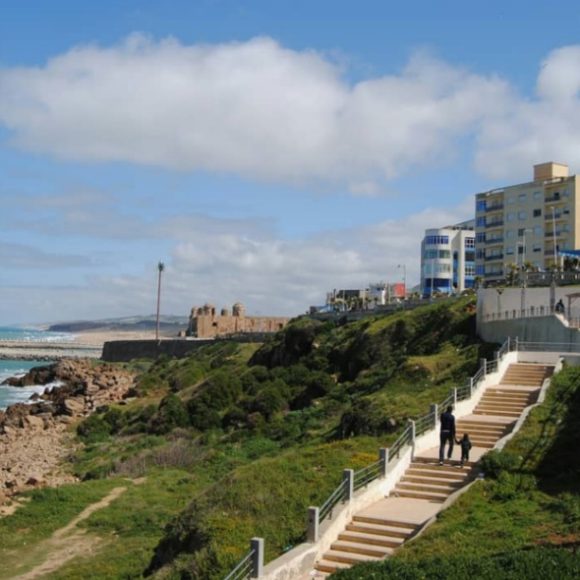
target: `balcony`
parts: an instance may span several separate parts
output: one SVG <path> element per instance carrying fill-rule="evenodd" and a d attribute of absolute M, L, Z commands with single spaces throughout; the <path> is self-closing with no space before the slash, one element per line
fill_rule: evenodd
<path fill-rule="evenodd" d="M 561 203 L 567 201 L 567 200 L 568 199 L 563 197 L 558 194 L 559 195 L 553 195 L 545 198 L 545 203 L 553 203 L 551 204 Z"/>
<path fill-rule="evenodd" d="M 545 237 L 548 238 L 556 237 L 560 237 L 564 236 L 570 232 L 564 231 L 558 231 L 558 229 L 555 233 L 555 237 L 554 234 L 554 232 L 545 232 Z"/>
<path fill-rule="evenodd" d="M 551 212 L 545 214 L 545 220 L 548 221 L 553 219 L 558 220 L 565 220 L 570 218 L 570 212 L 565 213 L 563 212 L 557 213 L 557 212 L 552 216 Z"/>
<path fill-rule="evenodd" d="M 487 228 L 502 227 L 504 223 L 503 219 L 499 220 L 495 220 L 491 222 L 486 222 L 485 227 Z"/>
<path fill-rule="evenodd" d="M 496 237 L 498 238 L 486 239 L 485 241 L 485 245 L 496 245 L 503 244 L 504 238 L 502 237 Z"/>
<path fill-rule="evenodd" d="M 504 254 L 502 253 L 500 254 L 496 254 L 485 256 L 484 260 L 487 261 L 498 261 L 503 260 L 504 256 Z"/>
<path fill-rule="evenodd" d="M 503 210 L 504 206 L 504 204 L 502 203 L 497 203 L 495 204 L 486 206 L 486 212 L 500 211 Z"/>

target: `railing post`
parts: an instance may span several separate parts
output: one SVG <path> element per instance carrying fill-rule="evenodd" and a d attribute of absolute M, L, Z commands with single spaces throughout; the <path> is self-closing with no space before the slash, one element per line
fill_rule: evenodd
<path fill-rule="evenodd" d="M 485 377 L 487 373 L 487 361 L 485 358 L 481 358 L 480 360 L 480 364 L 483 371 L 483 377 Z"/>
<path fill-rule="evenodd" d="M 414 459 L 415 453 L 415 446 L 416 432 L 416 428 L 415 421 L 411 420 L 410 419 L 411 433 L 411 451 L 412 449 L 411 459 Z"/>
<path fill-rule="evenodd" d="M 319 536 L 319 507 L 314 507 L 312 506 L 308 508 L 308 520 L 307 537 L 307 541 L 313 543 L 317 541 Z"/>
<path fill-rule="evenodd" d="M 262 538 L 255 537 L 251 539 L 250 548 L 253 552 L 252 559 L 252 571 L 250 574 L 250 578 L 261 578 L 263 574 L 264 558 L 264 539 Z"/>
<path fill-rule="evenodd" d="M 351 501 L 353 497 L 354 491 L 354 471 L 351 469 L 343 469 L 343 478 L 345 489 L 345 501 Z"/>
<path fill-rule="evenodd" d="M 431 412 L 433 415 L 433 425 L 435 429 L 437 428 L 438 420 L 438 405 L 436 404 L 431 404 L 430 407 Z"/>
<path fill-rule="evenodd" d="M 453 391 L 453 405 L 454 409 L 456 408 L 457 404 L 457 388 L 454 388 Z"/>
<path fill-rule="evenodd" d="M 474 384 L 473 377 L 470 377 L 470 398 L 471 398 L 473 394 L 473 390 Z"/>
<path fill-rule="evenodd" d="M 519 337 L 516 337 L 515 340 L 515 351 L 518 352 L 519 350 Z"/>
<path fill-rule="evenodd" d="M 509 353 L 511 350 L 511 341 L 510 336 L 508 336 L 507 341 L 507 352 Z"/>
<path fill-rule="evenodd" d="M 387 473 L 387 469 L 389 460 L 389 449 L 387 448 L 380 448 L 379 451 L 379 457 L 383 464 L 383 468 L 382 477 L 386 477 Z"/>

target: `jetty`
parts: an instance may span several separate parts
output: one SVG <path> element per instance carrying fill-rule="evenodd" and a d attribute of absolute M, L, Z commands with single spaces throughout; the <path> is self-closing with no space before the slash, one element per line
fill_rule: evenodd
<path fill-rule="evenodd" d="M 33 360 L 59 360 L 65 358 L 92 358 L 97 359 L 101 357 L 102 351 L 102 344 L 92 344 L 80 342 L 49 341 L 0 340 L 0 360 L 10 359 Z"/>

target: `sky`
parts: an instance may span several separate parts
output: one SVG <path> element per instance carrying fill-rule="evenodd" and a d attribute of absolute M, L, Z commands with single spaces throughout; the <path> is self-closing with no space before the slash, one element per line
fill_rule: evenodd
<path fill-rule="evenodd" d="M 186 316 L 192 307 L 210 302 L 220 308 L 241 300 L 252 315 L 296 315 L 324 301 L 327 290 L 362 287 L 380 281 L 418 283 L 421 240 L 426 228 L 443 226 L 473 217 L 475 193 L 531 179 L 533 164 L 552 160 L 569 164 L 573 174 L 580 169 L 580 7 L 572 2 L 549 3 L 428 1 L 391 2 L 174 0 L 103 0 L 96 2 L 29 0 L 3 3 L 0 21 L 0 326 L 152 314 L 156 307 L 157 262 L 165 262 L 162 284 L 162 313 Z"/>

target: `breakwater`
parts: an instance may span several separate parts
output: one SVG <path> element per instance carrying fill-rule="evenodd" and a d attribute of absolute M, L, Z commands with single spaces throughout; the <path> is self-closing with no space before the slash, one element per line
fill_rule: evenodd
<path fill-rule="evenodd" d="M 8 360 L 13 359 L 24 360 L 49 361 L 59 360 L 65 358 L 100 358 L 102 353 L 102 346 L 91 344 L 84 344 L 80 342 L 72 342 L 58 341 L 50 342 L 46 341 L 14 340 L 0 340 L 0 360 Z"/>

